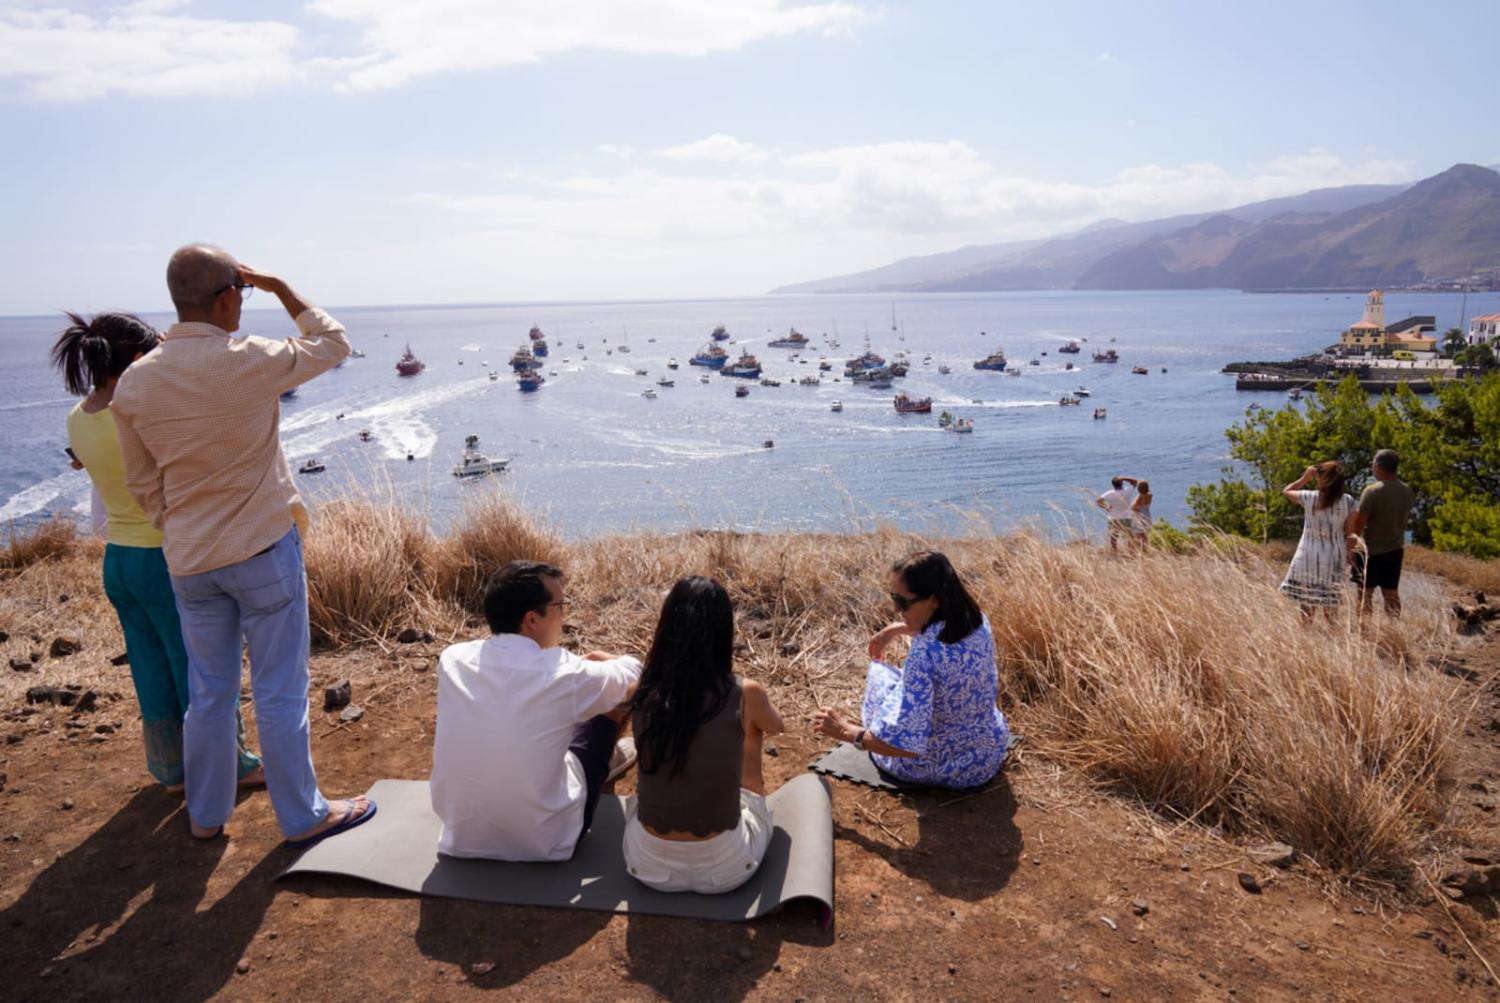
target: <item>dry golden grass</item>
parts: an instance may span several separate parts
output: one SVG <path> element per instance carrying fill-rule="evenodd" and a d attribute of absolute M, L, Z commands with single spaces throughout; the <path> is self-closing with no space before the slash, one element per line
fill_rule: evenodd
<path fill-rule="evenodd" d="M 1500 597 L 1500 559 L 1485 560 L 1451 552 L 1441 552 L 1418 546 L 1407 546 L 1403 564 L 1404 568 L 1442 577 L 1467 590 L 1481 592 L 1491 597 Z"/>
<path fill-rule="evenodd" d="M 1114 558 L 1095 546 L 1055 544 L 1026 534 L 1001 538 L 980 534 L 938 541 L 883 528 L 855 536 L 700 532 L 614 536 L 571 544 L 533 522 L 497 491 L 475 496 L 445 536 L 433 537 L 422 517 L 391 503 L 359 499 L 322 507 L 305 544 L 314 634 L 328 646 L 379 638 L 410 625 L 444 636 L 478 633 L 482 584 L 505 561 L 524 557 L 563 566 L 571 599 L 569 645 L 643 654 L 649 644 L 663 594 L 682 574 L 702 573 L 724 581 L 737 606 L 740 669 L 765 683 L 790 721 L 825 703 L 857 710 L 868 636 L 890 617 L 884 574 L 892 561 L 917 548 L 935 546 L 948 552 L 987 614 L 995 632 L 1003 701 L 1029 749 L 1105 788 L 1128 793 L 1167 818 L 1190 818 L 1234 835 L 1282 837 L 1324 865 L 1352 876 L 1399 880 L 1442 825 L 1450 766 L 1464 715 L 1452 681 L 1427 666 L 1455 643 L 1442 591 L 1415 575 L 1405 584 L 1406 615 L 1399 623 L 1377 618 L 1364 631 L 1347 608 L 1336 619 L 1305 623 L 1275 589 L 1285 566 L 1249 548 L 1201 548 L 1193 554 Z M 95 555 L 35 564 L 0 591 L 0 628 L 45 618 L 48 594 L 77 584 Z M 36 609 L 21 617 L 17 590 L 37 594 Z"/>
<path fill-rule="evenodd" d="M 56 515 L 48 519 L 27 525 L 9 524 L 7 532 L 6 546 L 0 552 L 0 569 L 21 569 L 39 561 L 61 557 L 71 552 L 72 548 L 78 537 L 76 521 L 66 516 Z"/>

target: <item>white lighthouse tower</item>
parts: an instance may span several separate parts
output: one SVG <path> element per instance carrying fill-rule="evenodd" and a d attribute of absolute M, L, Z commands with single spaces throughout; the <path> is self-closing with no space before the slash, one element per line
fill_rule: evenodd
<path fill-rule="evenodd" d="M 1383 296 L 1381 290 L 1372 290 L 1367 296 L 1362 322 L 1373 325 L 1378 333 L 1385 330 L 1385 318 Z"/>

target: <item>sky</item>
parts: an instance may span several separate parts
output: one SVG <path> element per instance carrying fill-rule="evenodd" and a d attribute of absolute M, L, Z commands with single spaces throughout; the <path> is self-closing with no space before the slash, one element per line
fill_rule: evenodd
<path fill-rule="evenodd" d="M 1136 220 L 1208 210 L 1335 185 L 1418 180 L 1460 162 L 1500 164 L 1493 38 L 1500 34 L 1500 2 L 1464 2 L 1081 2 L 794 0 L 328 0 L 290 2 L 0 0 L 0 315 L 165 307 L 164 261 L 179 244 L 212 241 L 327 305 L 716 297 L 759 294 L 773 287 L 964 246 L 1058 234 L 1107 218 Z"/>

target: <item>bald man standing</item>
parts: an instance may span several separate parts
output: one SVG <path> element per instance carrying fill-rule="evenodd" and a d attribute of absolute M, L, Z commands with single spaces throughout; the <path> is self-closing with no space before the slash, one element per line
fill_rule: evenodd
<path fill-rule="evenodd" d="M 331 369 L 351 352 L 343 327 L 274 276 L 238 263 L 227 251 L 207 245 L 187 245 L 172 254 L 166 280 L 178 317 L 157 349 L 140 358 L 120 378 L 112 405 L 125 462 L 127 485 L 153 523 L 164 532 L 164 547 L 189 659 L 190 701 L 183 728 L 187 809 L 194 838 L 219 836 L 235 804 L 235 709 L 239 702 L 242 641 L 249 647 L 250 677 L 268 791 L 281 830 L 292 845 L 306 845 L 369 820 L 377 807 L 366 798 L 329 803 L 319 791 L 310 753 L 308 690 L 309 625 L 300 529 L 307 517 L 279 443 L 279 395 Z M 299 336 L 281 341 L 231 335 L 238 330 L 243 300 L 255 288 L 276 296 L 297 325 Z"/>

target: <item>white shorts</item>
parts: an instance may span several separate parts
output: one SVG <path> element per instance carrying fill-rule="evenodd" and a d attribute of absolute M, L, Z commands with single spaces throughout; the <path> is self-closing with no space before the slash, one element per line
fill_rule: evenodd
<path fill-rule="evenodd" d="M 690 891 L 705 894 L 728 892 L 740 886 L 753 875 L 764 857 L 772 834 L 772 815 L 764 796 L 742 788 L 740 792 L 741 818 L 737 827 L 702 841 L 683 841 L 663 839 L 646 831 L 637 818 L 637 802 L 633 796 L 628 802 L 623 847 L 625 862 L 631 875 L 649 887 L 666 892 Z"/>

